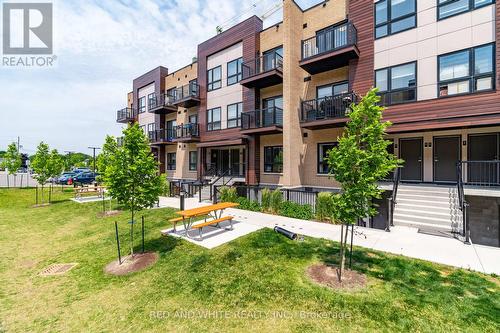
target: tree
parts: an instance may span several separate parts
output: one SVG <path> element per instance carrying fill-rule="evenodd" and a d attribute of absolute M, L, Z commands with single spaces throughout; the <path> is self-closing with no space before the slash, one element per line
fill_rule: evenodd
<path fill-rule="evenodd" d="M 60 155 L 56 149 L 53 149 L 50 154 L 49 156 L 48 163 L 48 172 L 51 178 L 53 179 L 59 176 L 64 171 L 65 165 L 63 157 Z"/>
<path fill-rule="evenodd" d="M 22 165 L 22 160 L 21 155 L 18 150 L 16 143 L 12 142 L 8 147 L 4 155 L 4 160 L 2 164 L 3 168 L 6 168 L 8 172 L 7 180 L 7 184 L 9 188 L 9 176 L 14 174 L 14 188 L 16 185 L 17 171 Z"/>
<path fill-rule="evenodd" d="M 377 184 L 400 164 L 400 160 L 388 152 L 387 147 L 392 143 L 385 139 L 387 129 L 391 124 L 387 122 L 382 122 L 382 113 L 384 108 L 378 105 L 380 98 L 376 93 L 378 89 L 372 89 L 362 99 L 358 105 L 353 104 L 349 113 L 349 120 L 337 147 L 333 148 L 329 153 L 328 158 L 329 172 L 341 185 L 342 190 L 340 195 L 334 197 L 334 204 L 333 219 L 342 224 L 340 257 L 339 281 L 342 281 L 342 274 L 345 264 L 345 254 L 347 246 L 348 227 L 354 225 L 358 219 L 376 215 L 377 210 L 373 203 L 373 198 L 380 198 L 383 191 Z"/>
<path fill-rule="evenodd" d="M 110 166 L 112 158 L 116 153 L 118 147 L 116 139 L 112 136 L 107 135 L 105 139 L 105 143 L 103 145 L 101 153 L 97 156 L 97 167 L 100 173 L 99 180 L 105 183 L 106 177 L 105 179 L 106 169 Z"/>
<path fill-rule="evenodd" d="M 51 165 L 50 158 L 51 156 L 49 152 L 49 146 L 42 141 L 38 146 L 35 154 L 32 159 L 31 166 L 35 174 L 34 177 L 42 187 L 42 202 L 43 204 L 44 192 L 43 194 L 44 186 L 47 181 L 51 176 Z"/>
<path fill-rule="evenodd" d="M 161 178 L 158 173 L 158 164 L 151 152 L 148 141 L 144 133 L 137 124 L 133 124 L 123 131 L 124 137 L 123 146 L 119 148 L 117 147 L 114 153 L 110 156 L 109 163 L 106 167 L 105 175 L 104 179 L 110 194 L 112 198 L 116 199 L 122 206 L 131 211 L 130 232 L 130 242 L 131 254 L 133 257 L 133 234 L 135 213 L 143 209 L 151 207 L 157 202 L 162 190 L 162 183 Z"/>

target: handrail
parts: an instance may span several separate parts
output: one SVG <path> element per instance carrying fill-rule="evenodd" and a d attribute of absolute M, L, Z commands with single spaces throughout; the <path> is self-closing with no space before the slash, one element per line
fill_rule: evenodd
<path fill-rule="evenodd" d="M 199 91 L 200 93 L 199 85 L 196 83 L 192 82 L 190 83 L 185 85 L 177 88 L 174 90 L 173 103 L 175 103 L 179 101 L 190 97 L 193 98 L 199 98 Z"/>
<path fill-rule="evenodd" d="M 351 104 L 358 102 L 359 98 L 357 94 L 352 92 L 345 93 L 333 96 L 328 96 L 310 100 L 302 101 L 301 106 L 301 121 L 306 122 L 318 120 L 347 117 L 345 116 Z"/>
<path fill-rule="evenodd" d="M 199 137 L 199 124 L 195 123 L 196 124 L 190 123 L 189 124 L 185 124 L 176 126 L 174 129 L 176 133 L 176 138 Z"/>
<path fill-rule="evenodd" d="M 351 46 L 356 45 L 357 41 L 357 29 L 351 22 L 347 22 L 324 30 L 312 37 L 302 41 L 302 60 L 306 59 L 325 53 Z"/>
<path fill-rule="evenodd" d="M 469 206 L 465 199 L 464 189 L 463 172 L 462 165 L 464 162 L 460 160 L 457 164 L 457 192 L 459 204 L 459 208 L 462 213 L 462 236 L 465 237 L 465 243 L 470 245 L 470 234 L 468 218 L 468 208 Z"/>
<path fill-rule="evenodd" d="M 175 130 L 171 129 L 160 129 L 156 130 L 150 131 L 148 133 L 148 137 L 151 143 L 152 142 L 172 142 L 172 140 L 176 138 L 176 134 Z"/>
<path fill-rule="evenodd" d="M 172 104 L 174 100 L 173 96 L 171 96 L 165 93 L 163 93 L 158 96 L 156 94 L 151 98 L 148 101 L 148 110 L 151 111 L 151 110 L 163 107 L 173 107 L 173 104 Z"/>
<path fill-rule="evenodd" d="M 283 109 L 276 107 L 270 107 L 259 110 L 256 110 L 244 112 L 242 114 L 241 129 L 252 129 L 273 126 L 283 126 Z"/>
<path fill-rule="evenodd" d="M 134 119 L 137 114 L 136 110 L 132 108 L 127 107 L 117 111 L 117 121 L 132 120 Z"/>
<path fill-rule="evenodd" d="M 242 64 L 242 78 L 244 79 L 263 73 L 276 69 L 276 70 L 283 71 L 283 57 L 276 52 L 271 52 L 258 57 Z"/>
<path fill-rule="evenodd" d="M 386 227 L 386 231 L 390 231 L 390 227 L 394 226 L 394 213 L 395 207 L 397 203 L 397 194 L 399 186 L 401 179 L 401 167 L 397 167 L 394 172 L 393 177 L 393 188 L 391 196 L 389 199 L 388 223 Z"/>

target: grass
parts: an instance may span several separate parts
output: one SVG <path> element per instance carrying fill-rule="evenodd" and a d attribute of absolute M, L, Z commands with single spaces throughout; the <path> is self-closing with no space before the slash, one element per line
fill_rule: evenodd
<path fill-rule="evenodd" d="M 127 214 L 106 218 L 97 217 L 101 207 L 100 203 L 80 205 L 67 200 L 71 193 L 54 193 L 55 203 L 47 207 L 34 208 L 34 190 L 0 190 L 0 243 L 3 251 L 0 257 L 0 332 L 36 332 L 79 331 L 102 332 L 169 331 L 224 332 L 265 331 L 288 332 L 345 331 L 465 331 L 498 332 L 500 328 L 500 281 L 495 277 L 359 248 L 354 252 L 354 268 L 367 275 L 369 283 L 365 289 L 354 292 L 333 291 L 310 282 L 304 272 L 310 264 L 321 261 L 334 262 L 338 253 L 338 243 L 309 238 L 302 242 L 293 242 L 268 230 L 262 230 L 212 250 L 170 237 L 160 237 L 159 230 L 167 226 L 166 222 L 173 213 L 173 209 L 162 209 L 143 212 L 146 219 L 146 249 L 159 252 L 160 258 L 156 265 L 145 271 L 123 277 L 106 276 L 102 268 L 117 257 L 113 221 L 119 221 L 123 247 L 127 248 Z M 64 276 L 42 277 L 36 275 L 50 263 L 78 262 L 78 266 Z"/>

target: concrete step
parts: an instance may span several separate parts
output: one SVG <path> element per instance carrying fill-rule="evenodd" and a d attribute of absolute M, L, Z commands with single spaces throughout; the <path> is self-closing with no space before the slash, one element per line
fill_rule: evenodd
<path fill-rule="evenodd" d="M 454 201 L 453 200 L 447 201 L 440 201 L 432 200 L 432 198 L 429 198 L 429 200 L 410 199 L 404 198 L 397 198 L 396 200 L 397 206 L 402 205 L 406 206 L 409 205 L 425 208 L 428 207 L 451 207 L 454 205 Z M 455 204 L 458 204 L 458 200 L 457 202 Z"/>
<path fill-rule="evenodd" d="M 414 200 L 412 199 L 419 200 L 430 200 L 438 202 L 450 202 L 451 198 L 443 196 L 444 197 L 438 196 L 423 195 L 417 194 L 402 194 L 398 193 L 396 199 L 397 202 L 401 199 Z"/>
<path fill-rule="evenodd" d="M 449 218 L 451 215 L 451 211 L 450 209 L 444 210 L 428 210 L 420 209 L 413 207 L 408 208 L 396 207 L 395 212 L 395 214 L 399 214 L 412 215 L 416 217 L 425 217 L 433 219 L 434 218 Z"/>
<path fill-rule="evenodd" d="M 401 213 L 396 211 L 394 214 L 394 221 L 405 221 L 421 223 L 441 225 L 451 225 L 451 214 L 445 217 L 441 216 L 430 217 L 424 216 L 417 216 L 412 214 L 408 214 L 403 212 Z"/>
<path fill-rule="evenodd" d="M 398 188 L 397 196 L 404 195 L 418 195 L 430 197 L 449 197 L 451 193 L 447 192 L 432 192 L 428 191 L 412 190 L 399 190 Z"/>
<path fill-rule="evenodd" d="M 438 225 L 430 223 L 420 222 L 401 220 L 397 220 L 399 221 L 394 221 L 394 225 L 397 226 L 402 226 L 420 229 L 430 230 L 434 229 L 437 230 L 450 231 L 451 233 L 451 224 L 447 225 Z"/>
<path fill-rule="evenodd" d="M 427 212 L 434 212 L 439 213 L 450 214 L 452 208 L 449 204 L 445 204 L 431 205 L 412 202 L 405 202 L 397 201 L 396 205 L 395 210 L 407 210 Z"/>
<path fill-rule="evenodd" d="M 456 186 L 449 186 L 451 187 L 445 186 L 419 186 L 417 185 L 413 186 L 403 185 L 399 185 L 398 190 L 411 190 L 424 191 L 431 192 L 435 193 L 448 192 L 456 190 Z"/>

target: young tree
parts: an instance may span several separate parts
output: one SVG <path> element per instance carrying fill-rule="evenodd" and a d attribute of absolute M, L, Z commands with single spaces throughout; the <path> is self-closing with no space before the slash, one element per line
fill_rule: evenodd
<path fill-rule="evenodd" d="M 60 155 L 56 149 L 53 149 L 50 153 L 48 163 L 48 171 L 50 175 L 50 178 L 54 179 L 59 176 L 64 171 L 65 165 L 63 157 Z"/>
<path fill-rule="evenodd" d="M 105 182 L 112 198 L 116 199 L 119 204 L 123 205 L 126 209 L 131 211 L 130 232 L 130 242 L 131 254 L 133 257 L 133 234 L 135 213 L 143 209 L 151 207 L 157 202 L 162 190 L 162 184 L 160 176 L 158 174 L 158 164 L 152 154 L 146 137 L 144 133 L 137 124 L 133 124 L 123 131 L 124 137 L 123 146 L 115 150 L 115 153 L 110 156 L 109 163 L 106 167 L 105 176 Z"/>
<path fill-rule="evenodd" d="M 352 105 L 349 114 L 349 120 L 337 147 L 331 150 L 328 156 L 329 172 L 341 185 L 342 190 L 341 194 L 335 197 L 333 218 L 342 224 L 340 256 L 339 280 L 342 281 L 342 274 L 345 264 L 345 255 L 347 244 L 348 227 L 354 225 L 358 219 L 376 215 L 377 210 L 373 203 L 372 198 L 380 198 L 383 191 L 377 184 L 399 165 L 400 161 L 392 154 L 388 152 L 387 148 L 391 142 L 385 139 L 387 129 L 391 124 L 387 122 L 382 122 L 382 113 L 384 108 L 378 105 L 380 98 L 376 93 L 377 89 L 371 89 L 357 105 Z"/>
<path fill-rule="evenodd" d="M 3 168 L 7 169 L 8 174 L 7 175 L 7 185 L 9 188 L 9 176 L 14 174 L 14 188 L 16 185 L 17 171 L 22 165 L 22 160 L 21 155 L 18 150 L 16 143 L 13 142 L 9 145 L 5 154 L 4 155 L 4 160 L 2 164 Z"/>
<path fill-rule="evenodd" d="M 113 157 L 116 153 L 118 147 L 116 139 L 112 136 L 106 135 L 105 142 L 100 153 L 97 158 L 97 167 L 100 174 L 99 181 L 105 183 L 106 179 L 105 175 L 107 169 L 110 165 Z"/>
<path fill-rule="evenodd" d="M 34 177 L 42 187 L 42 204 L 43 202 L 44 194 L 43 189 L 44 191 L 44 186 L 47 181 L 51 176 L 51 172 L 49 146 L 42 141 L 38 146 L 35 154 L 32 159 L 31 166 L 35 174 Z"/>

